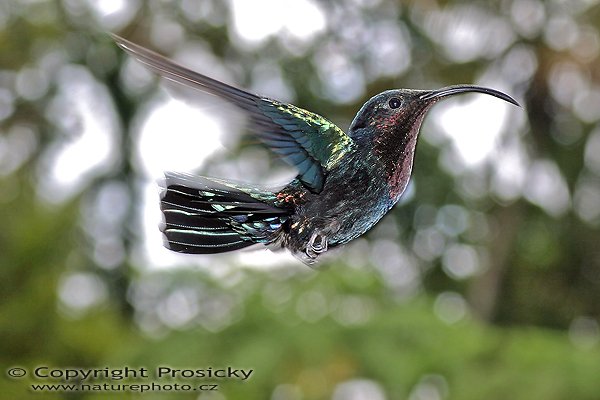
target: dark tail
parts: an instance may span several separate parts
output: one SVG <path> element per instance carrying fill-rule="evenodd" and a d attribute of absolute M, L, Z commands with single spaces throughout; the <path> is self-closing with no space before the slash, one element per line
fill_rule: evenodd
<path fill-rule="evenodd" d="M 174 251 L 183 253 L 204 254 L 221 253 L 241 249 L 257 243 L 269 244 L 274 241 L 291 213 L 289 209 L 279 208 L 274 205 L 275 195 L 271 192 L 244 187 L 216 179 L 167 172 L 161 198 L 161 208 L 165 222 L 161 228 L 166 238 L 165 246 Z"/>

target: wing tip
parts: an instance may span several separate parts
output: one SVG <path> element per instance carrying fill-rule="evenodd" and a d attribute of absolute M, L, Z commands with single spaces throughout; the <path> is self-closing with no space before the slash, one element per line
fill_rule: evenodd
<path fill-rule="evenodd" d="M 119 47 L 128 52 L 132 52 L 133 51 L 132 47 L 135 47 L 134 43 L 116 34 L 111 32 L 107 32 L 107 33 L 111 38 Z"/>

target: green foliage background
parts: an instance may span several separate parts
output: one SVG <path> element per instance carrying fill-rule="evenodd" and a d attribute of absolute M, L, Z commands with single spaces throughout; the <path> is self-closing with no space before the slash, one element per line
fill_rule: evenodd
<path fill-rule="evenodd" d="M 90 368 L 167 365 L 194 368 L 230 366 L 255 370 L 249 381 L 221 381 L 218 393 L 145 393 L 143 398 L 252 399 L 413 399 L 600 399 L 600 351 L 598 347 L 600 307 L 600 130 L 599 47 L 600 7 L 593 1 L 506 0 L 483 3 L 452 1 L 405 2 L 383 1 L 336 1 L 316 3 L 327 23 L 323 31 L 300 42 L 285 30 L 258 43 L 247 43 L 234 32 L 233 2 L 150 1 L 127 4 L 125 17 L 102 16 L 95 1 L 27 1 L 7 0 L 0 4 L 0 368 L 20 366 L 31 371 L 37 365 Z M 367 237 L 330 260 L 326 269 L 316 272 L 295 264 L 264 270 L 236 265 L 233 258 L 215 258 L 219 271 L 187 264 L 167 269 L 151 268 L 139 254 L 141 241 L 140 182 L 147 178 L 135 156 L 138 143 L 135 118 L 157 92 L 159 82 L 128 86 L 123 83 L 127 60 L 105 33 L 110 30 L 169 55 L 188 41 L 199 43 L 221 63 L 242 88 L 260 84 L 251 72 L 258 63 L 277 65 L 296 105 L 325 114 L 345 127 L 363 102 L 372 95 L 391 87 L 430 88 L 462 82 L 494 82 L 522 101 L 523 110 L 512 110 L 497 148 L 524 153 L 529 174 L 542 164 L 550 189 L 541 200 L 528 190 L 529 180 L 514 190 L 496 179 L 499 170 L 511 170 L 511 159 L 488 160 L 474 168 L 466 168 L 452 155 L 450 142 L 435 135 L 440 123 L 426 122 L 418 151 L 411 195 Z M 110 105 L 102 116 L 118 125 L 109 161 L 83 176 L 76 188 L 51 187 L 45 181 L 57 157 L 55 148 L 82 134 L 75 111 L 57 100 L 65 88 L 64 75 L 73 65 L 84 69 L 108 95 L 97 99 Z M 411 62 L 398 73 L 385 74 L 386 58 L 374 60 L 369 49 L 385 43 L 364 41 L 381 26 L 400 26 Z M 328 92 L 325 75 L 318 65 L 324 55 L 342 56 L 361 74 L 363 90 L 358 96 L 341 98 Z M 32 379 L 0 379 L 0 398 L 119 398 L 137 395 L 112 392 L 31 393 Z M 119 189 L 125 204 L 108 203 L 109 210 L 123 210 L 100 236 L 91 228 L 99 199 L 106 187 Z M 474 35 L 490 36 L 474 53 L 459 56 L 443 35 L 466 26 L 475 28 L 464 39 L 465 49 Z M 110 240 L 116 262 L 108 267 L 97 256 L 103 238 Z M 451 268 L 470 262 L 464 251 L 476 259 L 475 272 L 458 277 Z M 253 147 L 242 146 L 220 161 L 223 165 L 252 154 Z M 206 163 L 201 170 L 219 176 L 219 163 Z M 426 245 L 441 242 L 437 253 Z M 267 168 L 280 168 L 275 160 Z"/>

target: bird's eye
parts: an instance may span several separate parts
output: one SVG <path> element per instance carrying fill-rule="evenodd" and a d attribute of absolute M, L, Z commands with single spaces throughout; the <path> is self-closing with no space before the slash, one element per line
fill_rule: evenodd
<path fill-rule="evenodd" d="M 388 102 L 390 108 L 395 109 L 400 107 L 401 103 L 400 99 L 394 97 L 389 100 L 389 104 Z"/>

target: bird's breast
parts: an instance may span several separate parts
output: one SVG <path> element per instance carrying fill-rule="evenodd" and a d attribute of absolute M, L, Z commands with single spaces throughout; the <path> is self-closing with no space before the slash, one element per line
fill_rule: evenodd
<path fill-rule="evenodd" d="M 322 193 L 305 195 L 305 202 L 297 208 L 290 234 L 297 236 L 302 241 L 308 240 L 311 234 L 316 230 L 327 232 L 329 245 L 333 246 L 346 243 L 358 237 L 367 231 L 384 216 L 391 207 L 390 198 L 390 187 L 386 178 L 384 168 L 373 160 L 367 159 L 361 159 L 348 162 L 328 175 Z"/>

